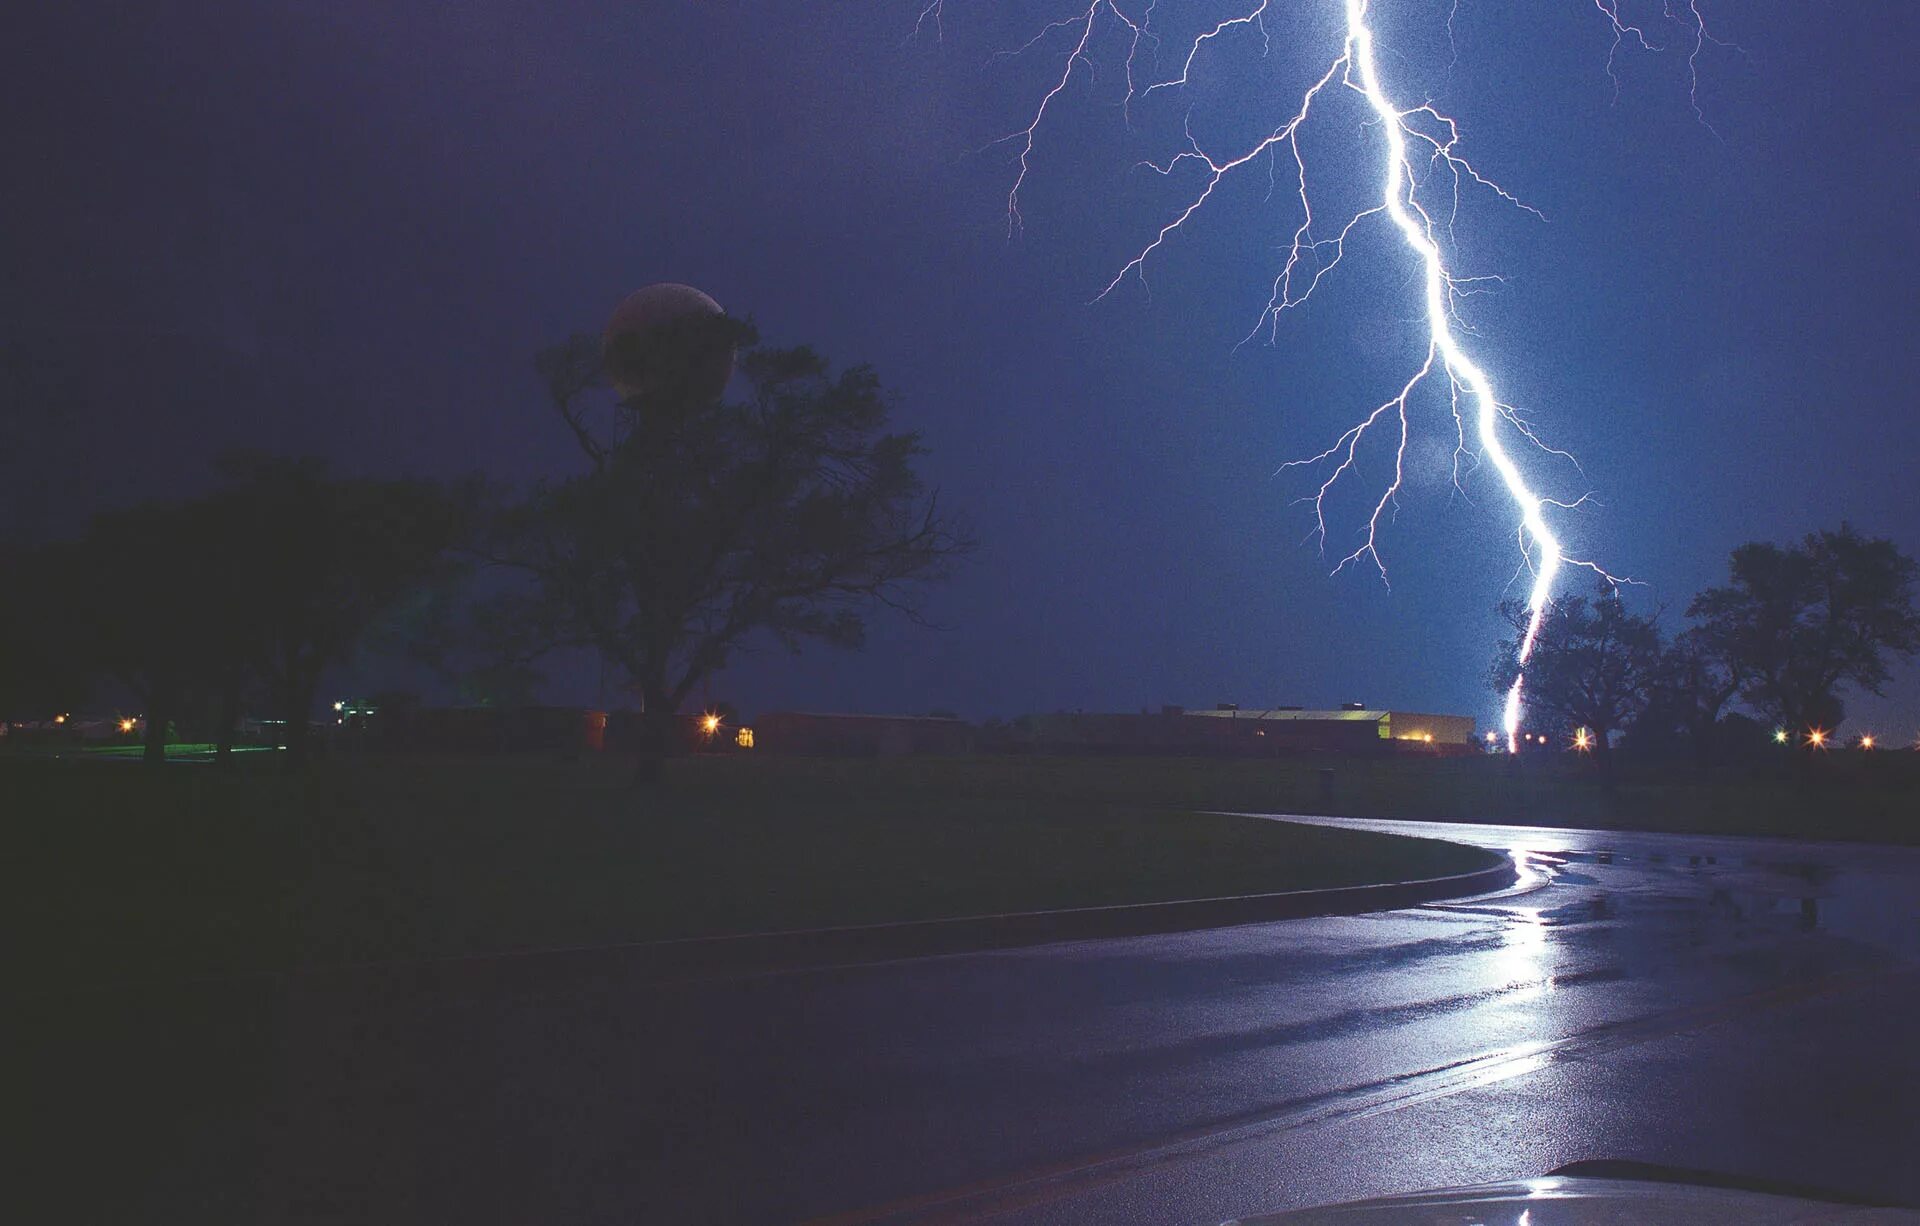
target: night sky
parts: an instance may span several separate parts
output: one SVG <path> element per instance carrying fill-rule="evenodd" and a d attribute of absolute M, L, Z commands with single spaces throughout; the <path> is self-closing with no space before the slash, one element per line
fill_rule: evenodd
<path fill-rule="evenodd" d="M 1296 217 L 1261 169 L 1223 187 L 1214 209 L 1150 266 L 1151 295 L 1135 284 L 1088 303 L 1193 185 L 1129 168 L 1175 151 L 1182 116 L 1221 149 L 1274 122 L 1331 54 L 1339 19 L 1335 0 L 1283 0 L 1265 58 L 1255 36 L 1220 40 L 1205 87 L 1121 115 L 1118 46 L 1103 44 L 1098 76 L 1077 75 L 1039 137 L 1019 236 L 1007 238 L 1008 148 L 970 152 L 1022 124 L 1067 44 L 982 67 L 1072 5 L 950 0 L 944 38 L 909 39 L 918 2 L 268 3 L 40 6 L 8 39 L 7 186 L 0 199 L 8 376 L 29 395 L 0 427 L 0 513 L 15 536 L 47 537 L 103 506 L 204 487 L 213 453 L 238 444 L 328 455 L 344 470 L 526 478 L 561 471 L 572 453 L 530 374 L 535 349 L 599 322 L 625 292 L 658 279 L 696 283 L 778 343 L 811 343 L 837 361 L 873 363 L 931 449 L 925 473 L 972 521 L 980 552 L 929 606 L 940 631 L 881 620 L 864 653 L 768 651 L 736 664 L 709 692 L 740 706 L 991 714 L 1240 701 L 1496 712 L 1484 677 L 1519 554 L 1490 472 L 1452 494 L 1444 407 L 1424 401 L 1400 514 L 1381 540 L 1393 588 L 1363 568 L 1335 576 L 1309 543 L 1308 478 L 1279 464 L 1317 451 L 1398 384 L 1423 343 L 1409 261 L 1377 228 L 1272 344 L 1245 345 Z M 1600 501 L 1564 522 L 1576 549 L 1646 583 L 1628 598 L 1675 621 L 1737 543 L 1851 522 L 1918 555 L 1915 150 L 1920 7 L 1903 1 L 1711 3 L 1710 27 L 1749 55 L 1709 45 L 1699 61 L 1704 128 L 1689 105 L 1685 54 L 1621 53 L 1618 101 L 1604 71 L 1610 34 L 1587 0 L 1460 0 L 1449 51 L 1444 0 L 1379 0 L 1382 70 L 1403 105 L 1430 96 L 1462 121 L 1475 163 L 1549 219 L 1471 201 L 1460 219 L 1462 271 L 1505 274 L 1503 291 L 1471 302 L 1472 350 L 1551 441 L 1580 455 L 1586 474 L 1530 458 L 1553 494 Z M 1854 728 L 1904 738 L 1920 730 L 1920 678 L 1907 669 L 1885 700 L 1853 701 Z M 1346 118 L 1318 131 L 1330 201 L 1377 157 Z M 593 698 L 585 671 L 561 669 L 550 697 Z M 1171 29 L 1226 8 L 1160 0 Z M 1334 525 L 1335 558 L 1362 510 L 1358 485 Z"/>

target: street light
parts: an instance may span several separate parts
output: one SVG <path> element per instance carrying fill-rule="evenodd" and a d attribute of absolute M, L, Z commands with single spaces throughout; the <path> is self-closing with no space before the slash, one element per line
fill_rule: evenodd
<path fill-rule="evenodd" d="M 1592 737 L 1590 732 L 1585 726 L 1576 730 L 1574 741 L 1575 748 L 1583 752 L 1590 751 L 1592 744 Z"/>
<path fill-rule="evenodd" d="M 1788 743 L 1789 739 L 1789 734 L 1785 728 L 1775 728 L 1773 735 L 1774 743 L 1783 745 Z"/>
<path fill-rule="evenodd" d="M 1870 750 L 1874 748 L 1875 738 L 1870 734 L 1861 736 L 1860 747 L 1865 750 Z"/>
<path fill-rule="evenodd" d="M 1825 749 L 1828 735 L 1824 729 L 1814 728 L 1809 730 L 1807 738 L 1808 743 L 1811 747 Z"/>

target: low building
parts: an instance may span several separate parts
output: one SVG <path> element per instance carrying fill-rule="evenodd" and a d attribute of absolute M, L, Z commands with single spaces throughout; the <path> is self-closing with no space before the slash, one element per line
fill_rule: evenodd
<path fill-rule="evenodd" d="M 1375 740 L 1408 746 L 1475 747 L 1475 720 L 1468 716 L 1364 708 L 1356 705 L 1334 710 L 1314 710 L 1283 708 L 1260 710 L 1222 709 L 1191 712 L 1194 716 L 1248 723 L 1255 729 L 1267 729 L 1270 735 L 1282 728 L 1314 732 L 1356 724 L 1370 726 Z"/>
<path fill-rule="evenodd" d="M 1312 710 L 1288 707 L 1250 710 L 1224 704 L 1208 711 L 1165 706 L 1159 713 L 1119 714 L 1062 713 L 1032 717 L 1031 750 L 1044 753 L 1099 753 L 1261 756 L 1300 752 L 1363 754 L 1413 752 L 1454 754 L 1476 751 L 1473 717 L 1351 707 L 1335 710 Z"/>
<path fill-rule="evenodd" d="M 786 711 L 763 714 L 752 723 L 753 743 L 757 751 L 775 754 L 846 757 L 888 757 L 914 755 L 954 755 L 970 753 L 974 748 L 974 728 L 965 721 L 952 717 L 854 714 Z"/>

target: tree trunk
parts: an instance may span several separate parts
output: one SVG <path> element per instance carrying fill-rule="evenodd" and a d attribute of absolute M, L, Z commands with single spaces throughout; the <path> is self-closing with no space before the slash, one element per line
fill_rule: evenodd
<path fill-rule="evenodd" d="M 165 751 L 167 731 L 174 703 L 172 686 L 158 683 L 151 687 L 148 698 L 143 737 L 143 762 L 150 766 L 163 766 L 166 760 Z"/>
<path fill-rule="evenodd" d="M 230 677 L 224 681 L 221 691 L 217 718 L 215 760 L 218 767 L 225 769 L 231 767 L 233 746 L 239 711 L 240 683 L 238 677 Z"/>
<path fill-rule="evenodd" d="M 1688 725 L 1689 747 L 1695 769 L 1703 771 L 1711 766 L 1714 755 L 1713 741 L 1716 731 L 1716 720 L 1708 719 L 1695 719 Z"/>
<path fill-rule="evenodd" d="M 286 718 L 286 767 L 290 770 L 297 769 L 305 764 L 308 759 L 310 742 L 310 714 L 318 681 L 317 677 L 295 675 L 289 682 Z"/>
<path fill-rule="evenodd" d="M 1616 780 L 1614 754 L 1610 742 L 1608 730 L 1595 727 L 1592 752 L 1604 792 L 1611 793 L 1615 790 Z"/>
<path fill-rule="evenodd" d="M 677 747 L 677 718 L 664 686 L 642 685 L 643 710 L 636 754 L 633 782 L 636 787 L 648 788 L 658 785 L 663 776 L 665 763 Z"/>

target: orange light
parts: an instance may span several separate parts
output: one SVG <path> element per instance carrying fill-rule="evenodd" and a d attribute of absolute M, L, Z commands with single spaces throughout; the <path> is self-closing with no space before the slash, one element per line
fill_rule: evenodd
<path fill-rule="evenodd" d="M 1426 743 L 1432 743 L 1434 739 L 1432 732 L 1427 732 L 1422 734 L 1422 740 Z"/>
<path fill-rule="evenodd" d="M 121 718 L 118 722 L 119 731 L 123 733 L 129 733 L 133 731 L 136 725 L 136 721 L 132 718 Z"/>
<path fill-rule="evenodd" d="M 754 747 L 754 730 L 750 727 L 742 727 L 736 730 L 735 743 L 739 748 L 750 749 Z"/>
<path fill-rule="evenodd" d="M 1807 740 L 1810 745 L 1816 748 L 1824 748 L 1829 734 L 1824 730 L 1817 728 L 1813 728 L 1808 733 Z"/>
<path fill-rule="evenodd" d="M 63 725 L 68 719 L 68 714 L 59 714 L 54 717 L 53 722 L 57 725 Z"/>
<path fill-rule="evenodd" d="M 1870 750 L 1874 748 L 1875 740 L 1871 734 L 1867 734 L 1862 736 L 1860 743 L 1862 749 Z"/>
<path fill-rule="evenodd" d="M 704 732 L 710 735 L 717 731 L 721 722 L 718 715 L 709 713 L 702 718 L 701 725 Z"/>

